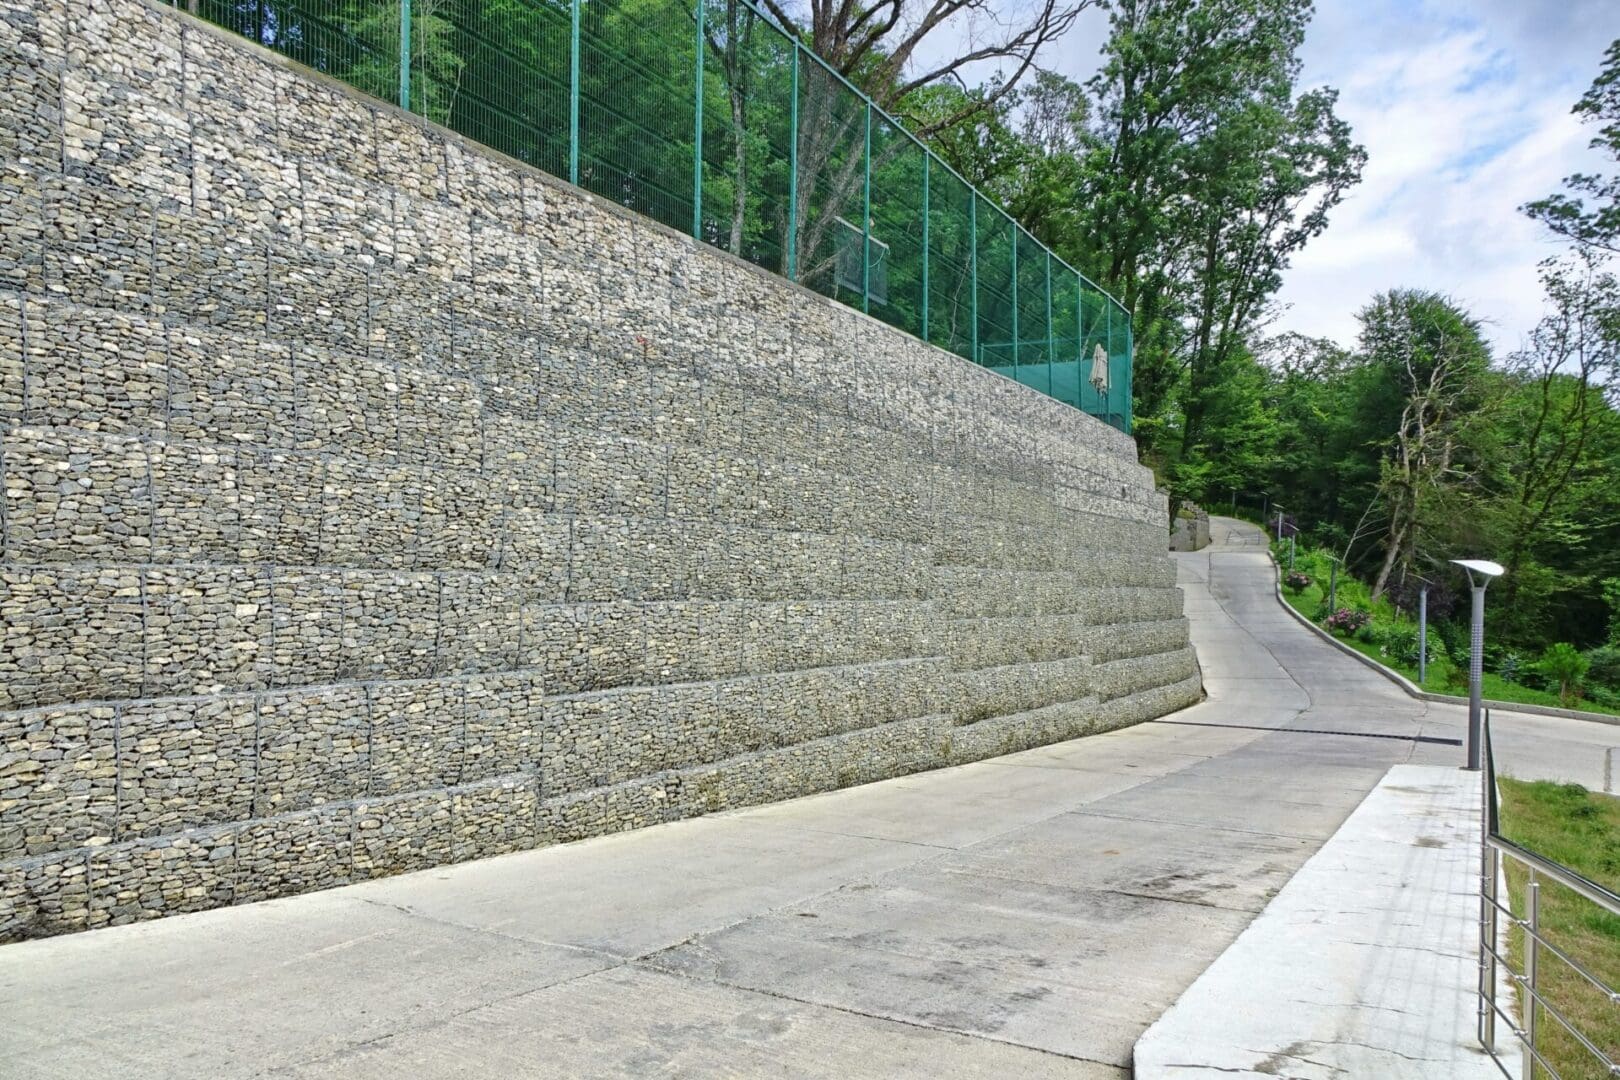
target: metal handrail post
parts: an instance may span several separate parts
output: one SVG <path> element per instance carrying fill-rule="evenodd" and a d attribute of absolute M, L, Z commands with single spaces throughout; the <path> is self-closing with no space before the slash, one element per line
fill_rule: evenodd
<path fill-rule="evenodd" d="M 1483 768 L 1480 772 L 1481 840 L 1480 925 L 1480 994 L 1483 1004 L 1480 1020 L 1480 1040 L 1486 1051 L 1494 1054 L 1496 1017 L 1496 952 L 1499 936 L 1497 896 L 1498 852 L 1490 842 L 1494 823 L 1494 758 L 1487 749 Z"/>
<path fill-rule="evenodd" d="M 1523 1002 L 1525 1039 L 1530 1052 L 1523 1057 L 1523 1080 L 1534 1080 L 1537 1039 L 1537 989 L 1538 985 L 1537 962 L 1539 923 L 1539 896 L 1540 886 L 1535 869 L 1530 868 L 1527 895 L 1527 929 L 1525 943 L 1525 981 L 1530 991 Z"/>

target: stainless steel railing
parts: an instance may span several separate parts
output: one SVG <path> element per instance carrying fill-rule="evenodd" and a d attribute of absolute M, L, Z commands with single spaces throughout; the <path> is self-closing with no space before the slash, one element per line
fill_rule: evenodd
<path fill-rule="evenodd" d="M 1541 921 L 1541 892 L 1543 881 L 1553 882 L 1612 915 L 1620 917 L 1620 896 L 1569 868 L 1527 849 L 1500 835 L 1495 765 L 1488 712 L 1484 721 L 1483 818 L 1481 853 L 1478 1018 L 1480 1043 L 1506 1076 L 1513 1077 L 1497 1046 L 1497 1020 L 1501 1020 L 1522 1049 L 1522 1080 L 1544 1077 L 1561 1080 L 1592 1076 L 1620 1077 L 1620 1063 L 1546 996 L 1544 963 L 1553 962 L 1567 967 L 1607 999 L 1609 1007 L 1620 1007 L 1620 993 L 1593 972 L 1590 966 L 1544 936 Z M 1548 1021 L 1561 1026 L 1585 1052 L 1579 1072 L 1563 1073 L 1546 1055 L 1544 1033 Z M 1499 892 L 1499 878 L 1510 862 L 1523 867 L 1527 877 L 1522 915 L 1515 913 Z M 1513 966 L 1502 930 L 1521 931 L 1524 945 L 1522 969 Z M 1504 973 L 1518 994 L 1518 1017 L 1498 999 L 1498 980 Z"/>

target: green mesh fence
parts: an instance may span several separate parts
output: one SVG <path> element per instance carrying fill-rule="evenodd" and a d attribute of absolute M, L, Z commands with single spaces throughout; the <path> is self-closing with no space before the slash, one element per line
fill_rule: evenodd
<path fill-rule="evenodd" d="M 338 79 L 786 277 L 1129 431 L 1131 424 L 1131 328 L 1124 308 L 1038 242 L 749 0 L 169 0 L 178 6 Z"/>

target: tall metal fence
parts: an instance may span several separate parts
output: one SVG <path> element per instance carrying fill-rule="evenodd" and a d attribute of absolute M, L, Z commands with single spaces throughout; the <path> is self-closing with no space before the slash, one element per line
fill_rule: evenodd
<path fill-rule="evenodd" d="M 748 0 L 167 0 L 277 52 L 795 281 L 1129 431 L 1131 426 L 1131 325 L 1124 307 L 1039 242 L 885 112 Z"/>

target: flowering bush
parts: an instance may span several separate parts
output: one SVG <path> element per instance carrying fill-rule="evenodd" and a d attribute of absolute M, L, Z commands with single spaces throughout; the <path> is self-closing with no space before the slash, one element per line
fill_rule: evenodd
<path fill-rule="evenodd" d="M 1297 593 L 1311 585 L 1312 579 L 1307 575 L 1298 571 L 1289 571 L 1284 578 L 1284 585 L 1292 591 Z"/>
<path fill-rule="evenodd" d="M 1329 616 L 1326 622 L 1327 627 L 1332 631 L 1348 635 L 1356 633 L 1369 624 L 1372 616 L 1367 612 L 1350 608 L 1340 608 Z"/>

